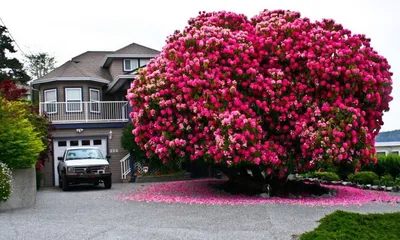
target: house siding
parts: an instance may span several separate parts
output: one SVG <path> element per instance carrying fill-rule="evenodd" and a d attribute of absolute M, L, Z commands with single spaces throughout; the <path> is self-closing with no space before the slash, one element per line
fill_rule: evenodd
<path fill-rule="evenodd" d="M 54 131 L 52 133 L 53 138 L 61 138 L 73 137 L 80 138 L 98 136 L 109 136 L 109 132 L 112 131 L 112 139 L 108 139 L 108 143 L 107 152 L 111 155 L 110 166 L 112 170 L 112 182 L 121 182 L 121 176 L 120 161 L 128 152 L 122 148 L 120 141 L 122 135 L 123 129 L 121 128 L 100 128 L 86 129 L 81 133 L 77 133 L 75 128 L 73 129 L 57 129 Z M 45 167 L 44 186 L 54 186 L 54 177 L 53 173 L 54 165 L 54 156 L 50 156 L 49 160 L 45 163 Z M 114 152 L 110 152 L 110 148 L 114 150 Z M 80 128 L 78 124 L 76 128 Z"/>
<path fill-rule="evenodd" d="M 114 80 L 116 76 L 125 74 L 124 73 L 123 70 L 123 63 L 122 65 L 123 59 L 117 58 L 118 59 L 113 59 L 113 60 L 109 68 L 109 71 L 113 80 Z"/>
<path fill-rule="evenodd" d="M 54 82 L 42 84 L 40 86 L 40 101 L 44 103 L 44 90 L 57 88 L 57 94 L 58 98 L 57 101 L 60 102 L 65 102 L 65 88 L 73 87 L 77 87 L 82 88 L 83 100 L 84 101 L 89 101 L 89 88 L 93 88 L 100 89 L 101 91 L 103 84 L 94 82 L 84 81 L 61 81 L 63 82 L 57 81 L 59 82 Z"/>

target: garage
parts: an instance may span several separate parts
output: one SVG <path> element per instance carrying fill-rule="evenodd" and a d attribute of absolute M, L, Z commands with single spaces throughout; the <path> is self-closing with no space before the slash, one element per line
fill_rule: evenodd
<path fill-rule="evenodd" d="M 58 157 L 62 157 L 64 153 L 65 150 L 69 147 L 98 147 L 101 151 L 104 157 L 105 156 L 107 155 L 107 137 L 83 137 L 81 138 L 72 138 L 64 139 L 66 138 L 58 139 L 54 139 L 53 141 L 54 159 L 54 180 L 55 186 L 59 186 L 59 178 L 57 169 L 58 163 Z"/>

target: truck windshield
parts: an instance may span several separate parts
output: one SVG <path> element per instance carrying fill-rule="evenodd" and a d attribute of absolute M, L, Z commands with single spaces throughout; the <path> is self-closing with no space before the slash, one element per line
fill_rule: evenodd
<path fill-rule="evenodd" d="M 70 160 L 89 159 L 104 159 L 102 154 L 100 150 L 98 149 L 71 149 L 67 151 L 66 156 L 66 160 Z"/>

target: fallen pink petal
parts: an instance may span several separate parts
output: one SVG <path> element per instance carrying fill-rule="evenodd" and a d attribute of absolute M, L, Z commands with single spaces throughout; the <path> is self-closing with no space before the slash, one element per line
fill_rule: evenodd
<path fill-rule="evenodd" d="M 264 198 L 256 196 L 233 195 L 222 191 L 218 191 L 213 185 L 220 184 L 227 180 L 204 179 L 200 180 L 179 181 L 164 183 L 157 183 L 144 187 L 138 191 L 132 192 L 126 195 L 121 195 L 116 198 L 126 201 L 151 202 L 179 203 L 188 204 L 223 205 L 241 205 L 264 204 L 285 204 L 304 205 L 317 206 L 360 205 L 373 202 L 380 203 L 400 203 L 400 196 L 385 192 L 378 191 L 364 190 L 346 186 L 325 186 L 325 187 L 338 189 L 336 195 L 329 197 L 319 197 L 298 199 L 280 198 L 276 197 L 270 198 Z"/>

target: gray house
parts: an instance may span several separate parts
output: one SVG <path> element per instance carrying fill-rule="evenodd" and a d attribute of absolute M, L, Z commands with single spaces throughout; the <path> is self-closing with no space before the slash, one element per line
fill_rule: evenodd
<path fill-rule="evenodd" d="M 121 147 L 120 140 L 123 128 L 129 120 L 130 107 L 125 97 L 128 88 L 135 77 L 138 69 L 146 65 L 159 51 L 134 43 L 115 51 L 89 51 L 78 55 L 43 77 L 32 81 L 31 86 L 33 98 L 38 99 L 40 112 L 47 115 L 53 126 L 52 135 L 53 154 L 45 164 L 45 186 L 57 186 L 59 182 L 58 174 L 56 170 L 58 162 L 57 157 L 62 155 L 66 148 L 72 146 L 96 146 L 100 148 L 104 155 L 111 154 L 111 165 L 114 182 L 119 182 L 129 174 L 129 154 Z"/>

